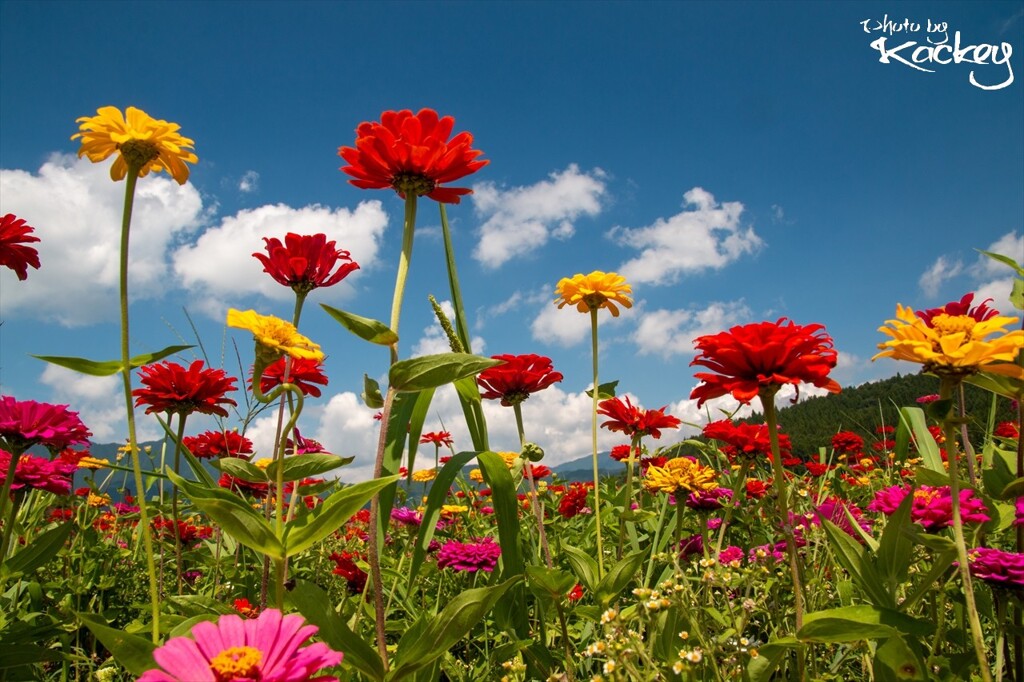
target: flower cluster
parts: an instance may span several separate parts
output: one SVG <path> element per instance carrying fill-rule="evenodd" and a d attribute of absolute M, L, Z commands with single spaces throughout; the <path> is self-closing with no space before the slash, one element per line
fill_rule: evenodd
<path fill-rule="evenodd" d="M 707 424 L 702 431 L 702 435 L 707 438 L 722 442 L 727 446 L 722 450 L 729 456 L 742 456 L 748 458 L 754 458 L 758 456 L 771 456 L 771 445 L 767 426 L 763 424 L 735 423 L 729 420 L 720 420 Z M 791 446 L 789 436 L 779 432 L 778 437 L 780 453 L 784 458 L 790 454 Z"/>

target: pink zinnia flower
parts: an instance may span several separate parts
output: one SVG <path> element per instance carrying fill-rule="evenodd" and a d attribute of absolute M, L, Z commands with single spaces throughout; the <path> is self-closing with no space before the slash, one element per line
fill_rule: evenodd
<path fill-rule="evenodd" d="M 470 572 L 484 571 L 492 572 L 496 566 L 501 552 L 499 545 L 495 544 L 492 538 L 486 537 L 474 543 L 464 543 L 456 541 L 449 541 L 439 549 L 437 560 L 439 568 L 450 567 L 457 571 Z"/>
<path fill-rule="evenodd" d="M 25 487 L 44 490 L 60 495 L 67 495 L 71 490 L 71 478 L 78 467 L 58 458 L 52 461 L 45 458 L 26 454 L 22 454 L 17 460 L 15 471 L 10 488 L 15 491 Z M 0 486 L 5 482 L 11 463 L 11 453 L 0 450 Z"/>
<path fill-rule="evenodd" d="M 216 623 L 202 621 L 191 630 L 192 637 L 174 637 L 153 652 L 159 668 L 148 670 L 139 678 L 139 682 L 224 682 L 228 680 L 258 680 L 262 682 L 338 682 L 335 676 L 313 676 L 318 670 L 339 664 L 344 655 L 319 642 L 302 648 L 302 644 L 317 632 L 317 626 L 307 625 L 301 616 L 294 614 L 285 616 L 277 609 L 267 609 L 254 619 L 245 619 L 233 614 L 221 616 Z"/>
<path fill-rule="evenodd" d="M 855 505 L 836 497 L 832 496 L 819 503 L 814 512 L 814 519 L 813 523 L 818 524 L 822 519 L 826 519 L 837 526 L 849 535 L 863 543 L 863 539 L 853 526 L 847 513 L 855 519 L 860 528 L 869 534 L 871 530 L 871 522 L 863 517 L 861 509 Z"/>
<path fill-rule="evenodd" d="M 2 396 L 0 400 L 0 446 L 4 446 L 16 453 L 23 452 L 33 445 L 40 444 L 53 451 L 59 452 L 71 445 L 87 444 L 91 433 L 80 420 L 77 412 L 70 411 L 66 405 L 56 405 L 36 402 L 31 400 L 19 401 L 10 396 Z"/>
<path fill-rule="evenodd" d="M 1020 526 L 1024 525 L 1024 497 L 1017 497 L 1015 503 L 1015 518 L 1013 522 L 1013 526 Z"/>
<path fill-rule="evenodd" d="M 1024 554 L 1005 551 L 992 548 L 979 547 L 971 550 L 969 554 L 969 569 L 972 576 L 985 581 L 994 587 L 1019 589 L 1024 588 Z"/>
<path fill-rule="evenodd" d="M 707 511 L 720 509 L 732 499 L 732 490 L 725 488 L 719 487 L 711 490 L 700 490 L 692 491 L 685 501 L 685 505 L 690 508 L 700 511 Z"/>
<path fill-rule="evenodd" d="M 718 560 L 721 565 L 726 566 L 739 567 L 744 557 L 744 552 L 740 547 L 734 546 L 730 546 L 719 552 Z"/>
<path fill-rule="evenodd" d="M 922 525 L 926 532 L 936 532 L 952 525 L 952 504 L 949 486 L 921 486 L 912 492 L 914 497 L 911 512 L 911 520 Z M 878 511 L 888 516 L 894 513 L 907 494 L 911 494 L 912 486 L 892 486 L 878 491 L 867 508 L 872 511 Z M 960 493 L 960 504 L 961 518 L 964 523 L 983 523 L 989 521 L 988 511 L 982 500 L 975 497 L 972 489 L 962 489 Z"/>
<path fill-rule="evenodd" d="M 34 247 L 25 246 L 30 243 L 39 242 L 39 238 L 31 234 L 35 229 L 27 224 L 25 220 L 9 213 L 0 218 L 0 265 L 8 267 L 15 272 L 19 280 L 26 280 L 29 266 L 39 270 L 40 264 L 38 252 Z"/>

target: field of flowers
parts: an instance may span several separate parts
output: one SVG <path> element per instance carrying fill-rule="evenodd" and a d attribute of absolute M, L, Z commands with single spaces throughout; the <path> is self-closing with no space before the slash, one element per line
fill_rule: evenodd
<path fill-rule="evenodd" d="M 317 400 L 326 381 L 321 346 L 298 331 L 309 292 L 338 283 L 360 266 L 323 233 L 267 239 L 257 257 L 267 274 L 296 294 L 292 320 L 231 308 L 225 324 L 253 335 L 252 373 L 247 382 L 200 361 L 175 363 L 187 345 L 130 357 L 128 265 L 132 206 L 137 183 L 156 170 L 184 184 L 197 157 L 177 124 L 107 106 L 79 121 L 80 156 L 111 163 L 111 180 L 126 183 L 121 247 L 120 360 L 50 357 L 42 359 L 89 375 L 122 377 L 128 431 L 125 448 L 112 460 L 91 456 L 89 428 L 71 407 L 0 395 L 0 680 L 140 680 L 189 682 L 347 680 L 1024 680 L 1024 449 L 1020 435 L 1024 396 L 1024 334 L 1019 319 L 970 294 L 930 311 L 903 308 L 880 328 L 879 357 L 911 362 L 935 379 L 934 393 L 900 409 L 900 421 L 872 442 L 840 430 L 814 454 L 794 452 L 779 425 L 774 396 L 786 384 L 808 384 L 837 394 L 833 340 L 821 325 L 782 320 L 751 323 L 694 339 L 698 403 L 727 395 L 759 407 L 764 422 L 710 421 L 699 438 L 672 441 L 678 417 L 635 405 L 599 376 L 598 330 L 602 317 L 632 306 L 631 285 L 617 274 L 597 271 L 561 279 L 551 297 L 565 315 L 586 315 L 591 322 L 593 478 L 571 483 L 554 477 L 522 416 L 522 401 L 564 379 L 549 358 L 533 354 L 482 357 L 472 354 L 445 209 L 471 191 L 450 185 L 486 165 L 469 134 L 432 110 L 388 112 L 357 127 L 355 145 L 338 150 L 353 186 L 396 191 L 406 206 L 391 316 L 387 323 L 323 305 L 322 310 L 358 339 L 391 349 L 387 386 L 366 378 L 362 399 L 379 413 L 379 441 L 371 480 L 346 486 L 331 475 L 347 463 L 295 429 L 306 400 Z M 399 358 L 398 333 L 420 198 L 439 204 L 454 320 L 434 306 L 452 352 L 413 358 Z M 0 262 L 23 280 L 40 267 L 33 227 L 11 213 L 0 218 Z M 276 411 L 279 425 L 274 452 L 256 452 L 243 427 L 226 421 L 240 390 L 256 408 Z M 471 442 L 423 429 L 435 390 L 451 383 L 459 394 Z M 497 453 L 489 447 L 483 400 L 497 400 L 517 418 L 521 449 Z M 618 475 L 601 475 L 597 449 L 598 428 L 621 433 Z M 965 382 L 992 392 L 992 414 L 964 415 L 957 402 Z M 154 450 L 137 445 L 136 410 L 160 421 L 167 438 Z M 1024 310 L 1024 267 L 1004 255 L 988 254 L 1017 273 L 1009 306 Z M 222 428 L 198 433 L 188 425 L 191 415 L 216 416 Z M 982 442 L 967 441 L 966 420 L 987 424 Z M 1012 403 L 1016 421 L 996 422 L 995 407 Z"/>

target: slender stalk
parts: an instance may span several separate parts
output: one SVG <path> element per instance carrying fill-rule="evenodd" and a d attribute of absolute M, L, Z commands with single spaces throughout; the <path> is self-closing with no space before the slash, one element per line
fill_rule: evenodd
<path fill-rule="evenodd" d="M 160 592 L 156 569 L 152 535 L 149 520 L 136 431 L 132 384 L 130 356 L 128 277 L 129 237 L 135 189 L 141 165 L 129 163 L 127 172 L 120 244 L 119 285 L 121 360 L 121 372 L 126 411 L 129 446 L 139 507 L 139 526 L 141 530 L 146 555 L 152 618 L 152 641 L 158 644 L 160 636 Z"/>
<path fill-rule="evenodd" d="M 11 498 L 11 491 L 19 459 L 24 450 L 12 448 L 7 472 L 0 493 L 0 519 L 4 524 L 2 538 L 0 542 L 0 567 L 6 560 L 18 506 Z M 11 507 L 9 515 L 7 507 L 10 501 Z"/>
<path fill-rule="evenodd" d="M 412 192 L 408 192 L 405 201 L 405 217 L 403 230 L 402 247 L 400 255 L 393 298 L 390 325 L 392 331 L 398 334 L 402 303 L 411 260 L 417 207 L 417 196 Z M 391 347 L 391 365 L 398 361 L 397 343 Z"/>
<path fill-rule="evenodd" d="M 601 510 L 598 450 L 598 385 L 598 308 L 591 307 L 590 311 L 592 336 L 592 354 L 593 376 L 592 401 L 592 456 L 595 502 L 595 512 L 598 568 L 598 579 L 602 578 L 604 574 L 602 530 L 601 525 Z"/>
<path fill-rule="evenodd" d="M 375 614 L 376 643 L 385 671 L 389 670 L 386 643 L 385 614 L 386 614 L 382 589 L 382 577 L 380 565 L 379 542 L 379 495 L 375 494 L 371 500 L 368 536 L 368 561 L 370 568 L 370 579 L 372 584 Z M 386 448 L 388 423 L 396 392 L 393 388 L 389 387 L 384 400 L 377 454 L 374 465 L 373 480 L 379 479 L 382 474 L 384 453 Z"/>
<path fill-rule="evenodd" d="M 631 439 L 629 455 L 627 461 L 625 488 L 627 492 L 624 505 L 628 505 L 628 510 L 632 512 L 632 504 L 634 499 L 633 488 L 633 471 L 635 459 L 635 453 L 639 450 L 642 437 L 640 434 L 634 434 Z M 624 543 L 626 527 L 625 515 L 620 515 L 619 529 L 619 533 L 616 556 L 617 560 L 621 560 L 624 548 Z"/>
<path fill-rule="evenodd" d="M 539 501 L 532 471 L 532 461 L 528 460 L 523 463 L 532 498 L 532 506 L 537 522 L 539 541 L 539 553 L 543 555 L 546 564 L 549 569 L 554 567 L 544 524 L 544 514 Z M 521 452 L 525 447 L 526 443 L 520 402 L 515 402 L 513 406 L 520 442 Z"/>
<path fill-rule="evenodd" d="M 991 682 L 983 633 L 976 603 L 970 571 L 961 513 L 960 492 L 955 421 L 952 417 L 952 410 L 944 421 L 944 426 L 950 483 L 950 492 L 954 539 L 958 557 L 958 570 L 962 580 L 972 641 L 978 663 L 980 675 L 983 682 Z M 940 377 L 940 398 L 951 399 L 961 380 L 959 377 Z"/>
<path fill-rule="evenodd" d="M 732 489 L 732 495 L 719 530 L 718 538 L 716 543 L 715 552 L 716 557 L 720 555 L 726 532 L 738 503 L 740 492 L 745 485 L 746 473 L 752 464 L 752 460 L 748 458 L 744 458 L 740 469 L 737 475 L 737 479 Z"/>
<path fill-rule="evenodd" d="M 174 526 L 174 532 L 176 567 L 177 578 L 176 582 L 178 596 L 182 594 L 183 581 L 182 550 L 180 527 L 180 516 L 178 502 L 178 486 L 172 486 L 172 514 Z M 179 417 L 179 422 L 175 445 L 174 460 L 174 473 L 179 475 L 182 441 L 184 434 L 187 414 L 181 413 Z"/>

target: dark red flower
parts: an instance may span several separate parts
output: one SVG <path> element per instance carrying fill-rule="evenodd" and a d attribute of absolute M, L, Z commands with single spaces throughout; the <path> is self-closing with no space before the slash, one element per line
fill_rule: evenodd
<path fill-rule="evenodd" d="M 0 444 L 19 454 L 33 445 L 42 445 L 55 452 L 59 452 L 71 445 L 87 444 L 91 433 L 80 420 L 77 412 L 68 410 L 68 406 L 36 402 L 31 400 L 19 401 L 10 396 L 1 396 L 0 401 Z"/>
<path fill-rule="evenodd" d="M 837 394 L 842 388 L 827 375 L 836 366 L 837 356 L 831 337 L 824 333 L 822 324 L 801 326 L 782 318 L 776 322 L 763 322 L 734 327 L 725 332 L 699 337 L 694 342 L 699 354 L 690 364 L 706 367 L 714 373 L 701 372 L 694 374 L 702 383 L 693 389 L 690 398 L 698 398 L 698 408 L 707 400 L 730 394 L 743 404 L 749 403 L 764 388 L 792 384 L 797 387 L 797 398 L 800 383 L 808 383 Z"/>
<path fill-rule="evenodd" d="M 701 432 L 705 437 L 725 443 L 728 447 L 722 449 L 728 455 L 740 455 L 751 458 L 761 455 L 771 456 L 771 448 L 767 425 L 762 424 L 758 425 L 746 423 L 735 424 L 727 419 L 708 423 Z M 784 458 L 791 454 L 791 444 L 788 435 L 780 432 L 778 436 L 780 453 Z"/>
<path fill-rule="evenodd" d="M 622 462 L 628 462 L 630 455 L 630 450 L 631 446 L 627 444 L 619 445 L 613 447 L 610 452 L 610 457 L 614 460 Z M 635 459 L 639 459 L 641 455 L 639 447 L 633 454 Z"/>
<path fill-rule="evenodd" d="M 929 327 L 933 326 L 932 321 L 935 316 L 942 314 L 953 316 L 969 316 L 979 323 L 999 315 L 998 310 L 989 308 L 987 304 L 994 299 L 988 298 L 977 306 L 972 308 L 974 293 L 966 293 L 959 302 L 949 302 L 945 306 L 921 311 L 915 311 L 917 316 L 925 322 Z"/>
<path fill-rule="evenodd" d="M 28 265 L 39 270 L 40 262 L 37 250 L 24 244 L 41 241 L 38 237 L 31 235 L 35 228 L 26 224 L 26 220 L 18 218 L 13 214 L 6 214 L 0 220 L 0 264 L 9 268 L 15 272 L 19 280 L 26 280 Z"/>
<path fill-rule="evenodd" d="M 254 618 L 258 617 L 260 610 L 259 606 L 251 604 L 247 598 L 234 599 L 234 608 L 237 613 L 246 618 Z"/>
<path fill-rule="evenodd" d="M 283 245 L 278 238 L 264 238 L 267 255 L 258 252 L 251 254 L 264 265 L 264 270 L 280 284 L 291 287 L 296 293 L 303 294 L 316 288 L 334 286 L 360 267 L 351 259 L 349 252 L 336 248 L 336 241 L 327 241 L 326 234 L 302 235 L 287 233 Z"/>
<path fill-rule="evenodd" d="M 359 554 L 344 551 L 340 553 L 335 552 L 330 555 L 330 559 L 335 562 L 336 565 L 332 573 L 341 576 L 346 580 L 348 589 L 351 594 L 359 594 L 364 591 L 367 580 L 367 573 L 358 567 L 355 561 L 361 559 Z"/>
<path fill-rule="evenodd" d="M 316 440 L 302 437 L 298 427 L 293 430 L 294 440 L 291 438 L 287 439 L 286 446 L 286 453 L 299 455 L 324 453 L 329 454 L 321 443 Z"/>
<path fill-rule="evenodd" d="M 568 519 L 574 517 L 588 509 L 587 504 L 588 495 L 593 488 L 593 483 L 581 483 L 573 482 L 565 492 L 559 502 L 559 512 L 562 517 Z"/>
<path fill-rule="evenodd" d="M 146 413 L 165 412 L 185 415 L 197 412 L 227 417 L 229 412 L 220 405 L 237 405 L 235 401 L 226 397 L 226 393 L 236 389 L 235 380 L 220 369 L 203 367 L 203 361 L 195 360 L 187 369 L 176 363 L 167 361 L 142 367 L 140 371 L 143 388 L 135 389 L 132 394 L 136 399 L 136 407 L 147 405 Z"/>
<path fill-rule="evenodd" d="M 530 394 L 542 390 L 563 379 L 563 375 L 554 370 L 550 358 L 533 354 L 517 355 L 502 354 L 491 357 L 496 360 L 503 360 L 504 364 L 486 369 L 478 375 L 477 381 L 482 390 L 481 397 L 485 399 L 500 399 L 503 406 L 512 406 L 528 398 Z"/>
<path fill-rule="evenodd" d="M 269 489 L 269 483 L 250 482 L 223 472 L 217 483 L 220 487 L 244 494 L 247 494 L 259 499 L 263 499 L 267 496 Z"/>
<path fill-rule="evenodd" d="M 252 442 L 234 430 L 220 431 L 210 430 L 195 436 L 183 437 L 182 443 L 195 457 L 200 458 L 236 457 L 248 460 L 250 455 L 254 452 Z"/>
<path fill-rule="evenodd" d="M 338 154 L 349 164 L 340 170 L 353 177 L 349 184 L 366 189 L 393 189 L 403 198 L 410 192 L 416 196 L 426 196 L 442 203 L 459 203 L 461 196 L 471 193 L 470 189 L 439 186 L 472 174 L 490 162 L 476 159 L 483 152 L 472 149 L 473 137 L 469 132 L 463 132 L 448 140 L 455 124 L 452 116 L 439 117 L 436 111 L 425 108 L 414 114 L 409 110 L 383 112 L 380 122 L 364 122 L 357 126 L 355 147 L 341 147 Z"/>
<path fill-rule="evenodd" d="M 453 441 L 451 433 L 446 431 L 441 431 L 439 432 L 428 432 L 421 435 L 420 440 L 420 444 L 433 444 L 438 447 L 453 447 Z"/>
<path fill-rule="evenodd" d="M 566 596 L 567 600 L 575 602 L 580 600 L 584 596 L 584 592 L 582 587 L 578 582 L 569 592 Z"/>
<path fill-rule="evenodd" d="M 328 385 L 328 379 L 322 370 L 322 364 L 319 360 L 304 358 L 292 358 L 288 356 L 283 356 L 266 367 L 261 377 L 261 391 L 265 394 L 284 382 L 285 366 L 286 359 L 291 362 L 288 372 L 288 382 L 297 386 L 304 396 L 321 397 L 321 391 L 319 387 Z M 250 377 L 250 387 L 252 382 Z"/>
<path fill-rule="evenodd" d="M 859 435 L 850 431 L 839 431 L 832 437 L 831 444 L 832 448 L 837 452 L 843 454 L 854 454 L 862 452 L 864 444 L 863 438 Z"/>
<path fill-rule="evenodd" d="M 771 484 L 768 482 L 751 478 L 746 480 L 745 485 L 745 493 L 748 498 L 754 499 L 758 499 L 762 498 L 766 495 Z"/>
<path fill-rule="evenodd" d="M 1020 432 L 1018 424 L 1016 422 L 1008 421 L 998 423 L 993 431 L 993 435 L 1003 438 L 1015 439 L 1020 437 Z"/>
<path fill-rule="evenodd" d="M 663 413 L 667 406 L 657 409 L 645 409 L 632 405 L 628 397 L 607 399 L 599 403 L 597 413 L 610 418 L 608 421 L 603 422 L 601 426 L 613 431 L 619 431 L 630 437 L 638 435 L 649 435 L 656 439 L 661 437 L 661 429 L 678 428 L 681 422 L 678 418 Z"/>
<path fill-rule="evenodd" d="M 530 464 L 530 473 L 535 480 L 552 475 L 552 471 L 549 467 L 542 465 Z"/>

